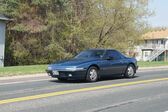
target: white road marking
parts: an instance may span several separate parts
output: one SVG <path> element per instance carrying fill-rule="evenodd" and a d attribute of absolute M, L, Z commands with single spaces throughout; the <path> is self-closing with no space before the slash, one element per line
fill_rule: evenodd
<path fill-rule="evenodd" d="M 34 78 L 39 77 L 48 76 L 47 73 L 40 73 L 42 74 L 38 74 L 28 75 L 20 75 L 12 76 L 0 77 L 0 81 L 3 80 L 15 79 L 19 79 L 30 78 Z"/>
<path fill-rule="evenodd" d="M 3 85 L 18 84 L 22 83 L 35 82 L 43 81 L 50 80 L 55 80 L 53 79 L 47 78 L 49 79 L 41 79 L 33 80 L 25 81 L 13 82 L 1 83 L 0 82 L 0 86 Z"/>

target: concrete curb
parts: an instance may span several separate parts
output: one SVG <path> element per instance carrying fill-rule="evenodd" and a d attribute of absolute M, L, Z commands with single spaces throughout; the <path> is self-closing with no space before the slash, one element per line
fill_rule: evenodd
<path fill-rule="evenodd" d="M 20 76 L 14 76 L 0 77 L 0 80 L 5 80 L 16 79 L 20 79 L 33 78 L 43 77 L 47 77 L 47 73 L 41 73 L 37 74 L 29 74 L 31 75 L 27 74 Z M 140 72 L 145 71 L 143 72 L 147 71 L 151 71 L 164 70 L 168 70 L 168 66 L 161 66 L 157 67 L 140 67 L 137 72 L 139 71 Z"/>

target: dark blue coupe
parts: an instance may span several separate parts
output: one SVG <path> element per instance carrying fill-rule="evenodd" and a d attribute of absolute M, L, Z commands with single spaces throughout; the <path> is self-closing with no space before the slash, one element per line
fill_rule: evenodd
<path fill-rule="evenodd" d="M 113 49 L 89 49 L 78 54 L 77 56 L 70 60 L 62 61 L 55 63 L 49 65 L 46 71 L 51 77 L 57 78 L 62 81 L 62 80 L 75 79 L 81 80 L 82 79 L 86 80 L 90 82 L 94 82 L 98 80 L 103 77 L 110 76 L 123 76 L 127 78 L 131 78 L 134 77 L 135 74 L 138 67 L 137 64 L 137 60 L 134 58 L 129 58 L 125 56 L 118 51 Z"/>

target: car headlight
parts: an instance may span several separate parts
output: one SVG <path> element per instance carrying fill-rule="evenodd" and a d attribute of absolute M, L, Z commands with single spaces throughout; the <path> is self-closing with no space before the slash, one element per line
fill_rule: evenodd
<path fill-rule="evenodd" d="M 67 70 L 74 71 L 80 70 L 83 70 L 84 68 L 71 67 L 64 68 Z"/>
<path fill-rule="evenodd" d="M 48 66 L 48 70 L 52 70 L 52 67 L 50 66 Z"/>

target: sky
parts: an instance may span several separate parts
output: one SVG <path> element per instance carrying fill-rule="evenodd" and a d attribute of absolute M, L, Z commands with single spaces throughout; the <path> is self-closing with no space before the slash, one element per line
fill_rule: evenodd
<path fill-rule="evenodd" d="M 154 11 L 154 15 L 153 16 L 148 19 L 150 20 L 148 20 L 150 25 L 154 27 L 168 27 L 168 0 L 150 0 L 149 4 L 148 8 L 149 6 L 149 9 Z"/>

